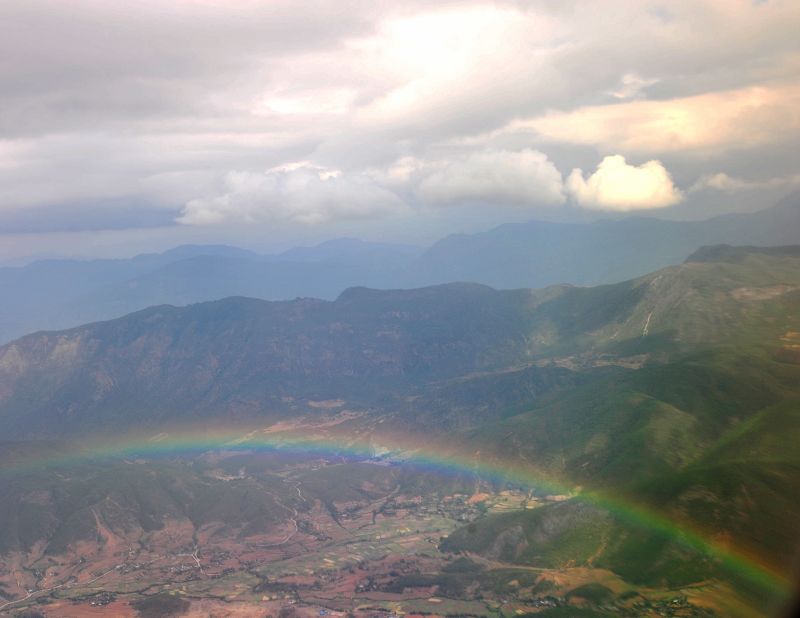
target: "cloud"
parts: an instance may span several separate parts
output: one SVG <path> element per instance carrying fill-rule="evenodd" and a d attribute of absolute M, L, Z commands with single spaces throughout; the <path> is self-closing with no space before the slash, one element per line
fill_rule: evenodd
<path fill-rule="evenodd" d="M 717 173 L 715 174 L 705 175 L 699 179 L 689 190 L 689 192 L 694 192 L 706 189 L 711 189 L 728 193 L 733 193 L 757 187 L 762 183 L 751 182 L 735 177 L 730 176 L 725 173 Z"/>
<path fill-rule="evenodd" d="M 626 73 L 621 78 L 618 87 L 608 93 L 614 98 L 621 100 L 625 100 L 638 98 L 644 89 L 658 82 L 658 79 L 647 79 L 632 73 Z"/>
<path fill-rule="evenodd" d="M 675 187 L 669 173 L 659 161 L 651 160 L 639 166 L 629 165 L 622 155 L 605 156 L 593 174 L 586 179 L 581 169 L 573 169 L 566 182 L 567 191 L 579 206 L 591 209 L 615 211 L 627 211 L 660 208 L 676 204 L 683 199 L 681 191 Z"/>
<path fill-rule="evenodd" d="M 177 220 L 180 224 L 207 225 L 230 223 L 250 224 L 286 221 L 307 225 L 324 223 L 335 219 L 342 220 L 365 219 L 407 212 L 407 206 L 393 193 L 375 184 L 369 177 L 362 175 L 346 175 L 333 171 L 310 167 L 289 165 L 263 173 L 246 171 L 232 171 L 225 175 L 225 192 L 221 195 L 191 200 L 186 204 Z"/>
<path fill-rule="evenodd" d="M 773 188 L 791 187 L 800 185 L 800 174 L 793 175 L 782 177 L 777 177 L 766 180 L 749 181 L 738 177 L 731 176 L 723 172 L 704 175 L 694 183 L 688 192 L 692 193 L 705 190 L 714 190 L 730 194 L 746 191 Z"/>
<path fill-rule="evenodd" d="M 265 172 L 233 171 L 225 174 L 223 190 L 214 195 L 188 201 L 177 219 L 179 223 L 194 225 L 211 225 L 237 223 L 247 224 L 285 221 L 303 224 L 317 224 L 337 220 L 364 220 L 411 212 L 411 207 L 400 196 L 430 204 L 468 205 L 479 201 L 498 205 L 545 206 L 565 203 L 562 175 L 543 153 L 529 149 L 519 151 L 483 150 L 431 159 L 404 157 L 386 167 L 373 169 L 366 173 L 349 173 L 317 166 L 309 161 L 301 161 L 277 166 Z"/>
<path fill-rule="evenodd" d="M 0 3 L 0 58 L 0 110 L 0 210 L 7 221 L 24 221 L 26 230 L 73 227 L 68 212 L 84 222 L 88 203 L 104 209 L 102 226 L 137 226 L 133 203 L 171 213 L 183 209 L 182 221 L 212 220 L 239 221 L 245 239 L 251 221 L 263 221 L 262 234 L 284 240 L 272 217 L 282 218 L 287 229 L 307 230 L 306 220 L 380 216 L 404 197 L 436 200 L 501 200 L 509 204 L 560 203 L 558 182 L 545 161 L 531 172 L 510 154 L 502 180 L 498 152 L 542 151 L 563 170 L 584 166 L 598 151 L 665 160 L 682 178 L 689 166 L 695 176 L 746 167 L 754 178 L 800 170 L 795 145 L 800 137 L 799 45 L 800 2 L 754 3 L 750 0 L 674 0 L 667 10 L 634 0 L 611 0 L 607 3 L 457 0 L 433 3 L 420 0 L 309 0 L 300 12 L 291 0 L 212 0 L 164 3 L 160 0 L 141 0 L 120 6 L 100 0 L 6 0 Z M 229 170 L 261 170 L 299 159 L 343 171 L 336 188 L 310 176 L 308 204 L 279 173 L 233 172 Z M 261 178 L 273 205 L 244 206 L 247 183 L 237 173 Z M 410 167 L 382 180 L 374 171 L 404 159 Z M 182 227 L 178 234 L 201 234 L 213 229 Z M 351 209 L 338 202 L 335 194 L 353 196 Z M 780 173 L 767 167 L 781 157 Z M 292 206 L 277 203 L 288 192 Z M 374 209 L 358 194 L 372 196 Z M 142 219 L 161 221 L 161 212 Z M 479 153 L 464 155 L 466 145 Z"/>
<path fill-rule="evenodd" d="M 423 177 L 417 188 L 418 195 L 427 202 L 443 204 L 459 202 L 480 201 L 524 205 L 550 205 L 563 203 L 565 199 L 561 174 L 543 153 L 529 149 L 516 152 L 493 150 L 479 151 L 447 161 L 430 163 L 422 167 Z"/>
<path fill-rule="evenodd" d="M 540 136 L 551 141 L 594 145 L 625 152 L 660 153 L 666 152 L 701 151 L 722 153 L 730 149 L 751 148 L 798 138 L 800 134 L 800 85 L 794 84 L 786 86 L 758 87 L 662 100 L 640 100 L 617 104 L 583 107 L 569 112 L 554 112 L 510 124 L 509 130 L 531 129 Z"/>

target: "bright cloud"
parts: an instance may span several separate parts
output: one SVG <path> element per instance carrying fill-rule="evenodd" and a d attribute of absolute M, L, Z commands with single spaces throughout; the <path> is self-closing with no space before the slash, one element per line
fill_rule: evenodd
<path fill-rule="evenodd" d="M 390 126 L 429 127 L 435 131 L 451 132 L 459 125 L 485 122 L 503 106 L 519 104 L 550 79 L 553 69 L 546 65 L 565 30 L 564 25 L 545 12 L 526 12 L 503 4 L 459 3 L 448 9 L 403 15 L 383 21 L 375 35 L 349 42 L 354 62 L 367 75 L 384 83 L 386 88 L 356 111 L 356 118 L 361 125 L 369 128 Z"/>
<path fill-rule="evenodd" d="M 225 191 L 222 195 L 192 200 L 187 203 L 178 219 L 181 224 L 208 225 L 226 223 L 261 223 L 275 221 L 288 221 L 303 224 L 320 224 L 336 219 L 363 219 L 403 213 L 407 208 L 398 197 L 389 191 L 376 185 L 370 178 L 362 175 L 344 175 L 334 171 L 317 169 L 306 166 L 297 167 L 289 165 L 263 173 L 243 171 L 229 172 L 225 177 Z"/>
<path fill-rule="evenodd" d="M 526 149 L 518 152 L 491 150 L 475 152 L 449 161 L 432 163 L 428 167 L 434 168 L 420 182 L 417 191 L 421 198 L 430 203 L 450 203 L 472 201 L 498 202 L 523 205 L 530 204 L 547 205 L 560 204 L 565 201 L 561 174 L 542 152 Z"/>
<path fill-rule="evenodd" d="M 663 100 L 641 100 L 609 105 L 583 107 L 570 112 L 553 112 L 529 120 L 512 123 L 509 129 L 532 129 L 539 135 L 549 140 L 594 145 L 629 152 L 653 153 L 700 150 L 711 151 L 730 148 L 739 149 L 795 139 L 800 135 L 800 85 L 772 88 L 756 87 L 739 90 Z"/>
<path fill-rule="evenodd" d="M 633 73 L 626 73 L 621 78 L 618 87 L 608 93 L 616 99 L 624 100 L 638 98 L 644 89 L 656 83 L 658 79 L 647 79 Z"/>
<path fill-rule="evenodd" d="M 675 187 L 669 173 L 659 161 L 652 160 L 638 166 L 628 164 L 622 155 L 605 156 L 593 174 L 585 178 L 582 170 L 574 168 L 567 180 L 567 190 L 579 206 L 592 209 L 616 211 L 627 211 L 660 208 L 672 205 L 681 201 L 683 196 L 680 190 Z"/>

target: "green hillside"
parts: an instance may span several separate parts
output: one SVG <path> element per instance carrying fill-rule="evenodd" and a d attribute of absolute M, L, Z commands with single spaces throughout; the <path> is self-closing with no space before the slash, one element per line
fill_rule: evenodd
<path fill-rule="evenodd" d="M 800 323 L 800 295 L 793 289 L 799 272 L 796 251 L 749 251 L 725 249 L 715 256 L 722 262 L 709 262 L 711 251 L 687 265 L 692 286 L 662 329 L 687 335 L 667 339 L 670 351 L 662 362 L 593 382 L 465 437 L 472 444 L 498 443 L 493 456 L 517 458 L 580 487 L 600 490 L 627 502 L 637 504 L 771 566 L 776 572 L 790 573 L 800 552 L 800 534 L 795 523 L 800 517 L 800 440 L 800 366 L 796 353 Z M 654 533 L 604 507 L 589 506 L 577 498 L 528 512 L 488 517 L 475 525 L 461 529 L 445 541 L 444 547 L 453 551 L 464 550 L 538 566 L 584 564 L 611 569 L 629 581 L 653 585 L 698 582 L 710 576 L 734 576 L 678 534 Z M 677 277 L 679 270 L 654 276 Z M 690 337 L 696 342 L 691 347 L 684 344 Z"/>

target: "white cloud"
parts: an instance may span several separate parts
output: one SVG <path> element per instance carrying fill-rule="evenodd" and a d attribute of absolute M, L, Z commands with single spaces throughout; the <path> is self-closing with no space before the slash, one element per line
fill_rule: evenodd
<path fill-rule="evenodd" d="M 594 145 L 618 151 L 654 153 L 699 150 L 709 152 L 724 152 L 731 149 L 755 147 L 797 138 L 800 134 L 800 86 L 794 84 L 789 86 L 756 87 L 655 101 L 639 100 L 609 105 L 588 106 L 565 112 L 553 112 L 530 119 L 511 123 L 507 130 L 531 129 L 540 136 L 552 141 Z"/>
<path fill-rule="evenodd" d="M 800 174 L 782 177 L 777 177 L 761 181 L 750 181 L 721 172 L 719 173 L 705 175 L 696 181 L 689 190 L 690 193 L 706 190 L 714 190 L 731 194 L 743 191 L 754 190 L 769 188 L 776 188 L 796 186 L 800 185 Z"/>
<path fill-rule="evenodd" d="M 705 175 L 698 180 L 689 190 L 689 192 L 694 192 L 706 189 L 712 189 L 728 193 L 733 193 L 759 186 L 759 183 L 748 182 L 740 178 L 730 176 L 725 173 L 717 173 L 715 174 Z"/>
<path fill-rule="evenodd" d="M 397 194 L 415 195 L 423 201 L 433 204 L 466 204 L 479 201 L 508 205 L 555 205 L 565 201 L 562 175 L 542 152 L 527 149 L 520 151 L 483 150 L 434 159 L 402 158 L 385 168 L 375 168 L 366 173 L 349 173 L 318 166 L 307 160 L 282 164 L 264 172 L 234 171 L 225 174 L 223 190 L 210 196 L 189 200 L 176 221 L 189 225 L 246 224 L 282 221 L 303 224 L 315 224 L 338 220 L 370 219 L 409 212 L 410 208 Z"/>
<path fill-rule="evenodd" d="M 634 73 L 626 73 L 621 78 L 618 87 L 608 93 L 616 99 L 623 100 L 638 98 L 644 89 L 658 82 L 658 79 L 652 79 L 644 78 Z"/>
<path fill-rule="evenodd" d="M 402 213 L 408 208 L 395 194 L 379 186 L 366 175 L 344 175 L 337 171 L 304 166 L 299 167 L 288 165 L 265 172 L 231 171 L 225 177 L 226 191 L 221 195 L 188 201 L 177 221 L 184 224 L 205 225 L 228 223 L 260 223 L 276 221 L 286 221 L 304 224 L 319 224 L 334 220 L 363 219 Z"/>
<path fill-rule="evenodd" d="M 651 160 L 639 166 L 629 165 L 622 155 L 605 156 L 593 174 L 586 179 L 581 169 L 573 169 L 566 182 L 567 191 L 579 206 L 591 209 L 618 211 L 625 211 L 660 208 L 676 204 L 682 200 L 682 193 L 674 185 L 669 173 L 659 161 Z"/>
<path fill-rule="evenodd" d="M 561 174 L 543 153 L 529 149 L 517 152 L 494 150 L 479 151 L 447 161 L 430 163 L 422 167 L 423 177 L 417 188 L 417 193 L 423 200 L 433 203 L 450 203 L 470 201 L 480 201 L 527 205 L 550 205 L 563 203 L 565 199 Z"/>
<path fill-rule="evenodd" d="M 372 36 L 351 41 L 349 46 L 356 66 L 372 79 L 379 78 L 386 87 L 357 110 L 357 120 L 367 128 L 391 126 L 421 127 L 437 132 L 465 122 L 479 123 L 496 114 L 495 109 L 526 100 L 552 76 L 552 69 L 545 66 L 566 27 L 544 11 L 521 11 L 516 7 L 499 4 L 463 3 L 442 9 L 402 15 L 383 21 Z"/>

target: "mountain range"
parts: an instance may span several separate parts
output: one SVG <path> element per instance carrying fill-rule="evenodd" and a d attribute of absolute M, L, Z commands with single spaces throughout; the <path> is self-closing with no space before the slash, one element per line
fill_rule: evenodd
<path fill-rule="evenodd" d="M 452 379 L 485 380 L 487 375 L 505 375 L 510 371 L 536 373 L 667 361 L 679 355 L 733 342 L 764 345 L 793 330 L 790 325 L 764 319 L 765 308 L 795 297 L 800 283 L 800 251 L 795 246 L 766 248 L 717 246 L 702 248 L 681 265 L 616 284 L 586 288 L 562 285 L 539 289 L 496 290 L 481 284 L 455 283 L 408 290 L 378 290 L 361 287 L 346 289 L 335 301 L 301 298 L 290 301 L 269 301 L 237 297 L 180 307 L 160 306 L 64 331 L 33 333 L 0 348 L 0 416 L 7 435 L 22 438 L 112 426 L 159 422 L 168 414 L 272 418 L 286 414 L 301 401 L 350 397 L 365 407 L 414 390 L 437 388 Z"/>
<path fill-rule="evenodd" d="M 772 245 L 800 243 L 800 197 L 796 193 L 769 209 L 747 214 L 730 214 L 703 221 L 666 221 L 653 218 L 633 217 L 582 224 L 535 222 L 503 225 L 480 234 L 448 236 L 426 249 L 345 239 L 330 241 L 314 247 L 294 248 L 277 255 L 263 255 L 229 246 L 183 246 L 158 254 L 146 254 L 127 259 L 105 260 L 44 260 L 20 267 L 0 268 L 0 289 L 4 290 L 0 313 L 0 342 L 6 342 L 28 332 L 66 328 L 92 321 L 109 319 L 151 306 L 163 304 L 182 305 L 234 296 L 279 300 L 308 297 L 332 300 L 348 287 L 408 288 L 460 281 L 479 283 L 502 289 L 537 288 L 558 284 L 595 285 L 625 280 L 682 261 L 703 244 Z"/>
<path fill-rule="evenodd" d="M 356 413 L 343 424 L 349 436 L 382 444 L 386 436 L 413 431 L 418 448 L 470 458 L 476 468 L 502 461 L 535 468 L 542 477 L 558 478 L 570 495 L 538 508 L 485 516 L 443 538 L 441 549 L 496 563 L 539 569 L 581 566 L 607 570 L 638 586 L 685 587 L 720 578 L 746 589 L 736 573 L 674 534 L 638 525 L 602 504 L 590 504 L 580 497 L 585 488 L 615 496 L 620 503 L 638 504 L 750 555 L 776 572 L 789 573 L 800 551 L 797 529 L 800 421 L 800 246 L 740 247 L 721 245 L 700 248 L 680 264 L 621 282 L 591 287 L 556 285 L 538 289 L 497 290 L 481 284 L 455 283 L 403 290 L 347 289 L 334 300 L 269 301 L 238 297 L 180 307 L 160 306 L 63 331 L 33 333 L 0 347 L 0 418 L 7 443 L 0 445 L 0 456 L 16 460 L 19 448 L 55 450 L 66 440 L 136 431 L 155 434 L 173 426 L 213 423 L 231 428 L 315 419 L 322 423 L 341 410 Z M 87 516 L 100 517 L 122 538 L 159 530 L 163 518 L 186 512 L 198 527 L 225 520 L 245 535 L 280 522 L 280 496 L 291 494 L 278 477 L 232 485 L 204 479 L 204 471 L 175 462 L 153 463 L 140 466 L 86 463 L 66 477 L 34 474 L 0 480 L 0 490 L 12 503 L 25 503 L 25 517 L 1 509 L 5 548 L 50 547 L 56 553 L 101 533 Z M 346 477 L 330 477 L 317 491 L 349 492 Z M 254 462 L 234 458 L 226 473 L 236 478 Z M 417 482 L 392 476 L 385 487 Z M 375 487 L 366 476 L 357 487 Z"/>

